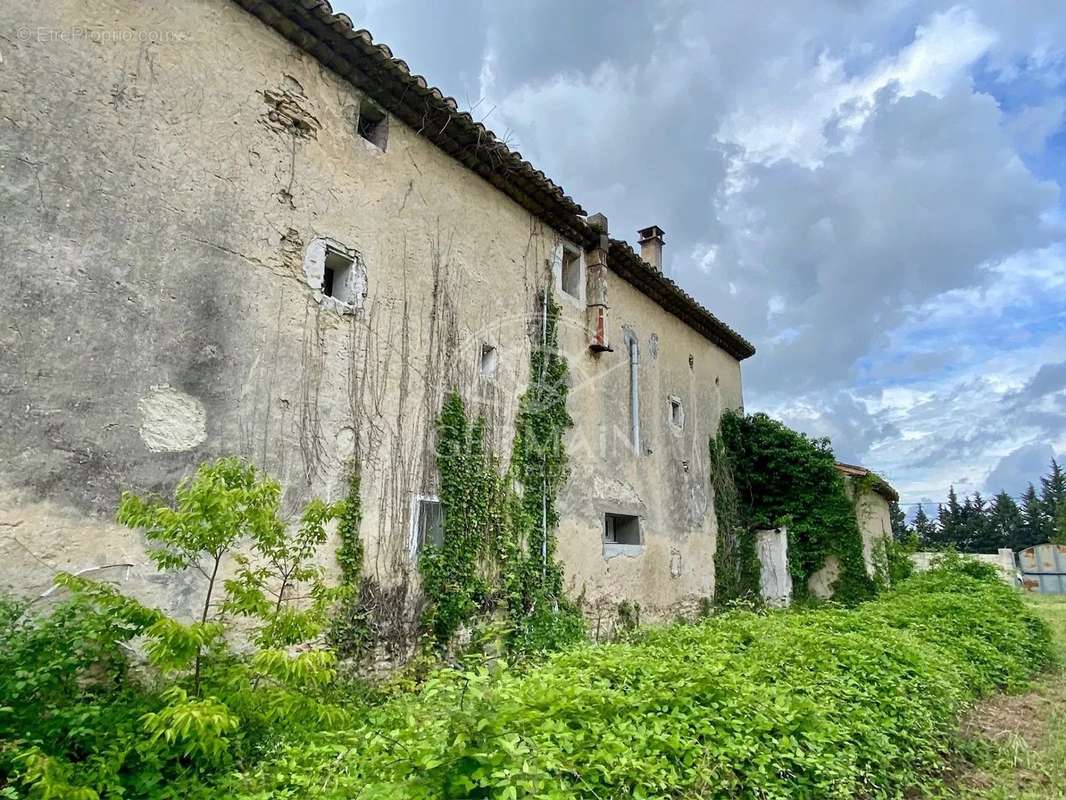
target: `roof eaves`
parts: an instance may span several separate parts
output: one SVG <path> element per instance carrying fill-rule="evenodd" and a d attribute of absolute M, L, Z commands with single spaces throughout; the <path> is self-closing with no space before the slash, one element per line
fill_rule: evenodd
<path fill-rule="evenodd" d="M 466 111 L 460 111 L 456 100 L 429 85 L 423 76 L 412 74 L 406 62 L 394 57 L 387 45 L 375 43 L 369 31 L 357 29 L 346 14 L 335 14 L 328 0 L 235 0 L 239 5 L 374 99 L 379 105 L 486 180 L 564 236 L 587 247 L 595 244 L 599 235 L 584 221 L 585 211 L 556 184 Z M 612 239 L 608 267 L 739 361 L 754 355 L 755 348 L 672 281 L 650 267 L 625 243 Z"/>
<path fill-rule="evenodd" d="M 864 478 L 872 476 L 871 488 L 887 500 L 899 502 L 899 494 L 886 480 L 876 473 L 862 466 L 837 461 L 836 468 L 842 474 L 849 477 Z"/>
<path fill-rule="evenodd" d="M 385 44 L 376 44 L 368 31 L 355 28 L 346 14 L 334 14 L 328 0 L 234 0 L 241 6 L 373 98 L 378 104 L 565 235 L 579 241 L 588 237 L 580 218 L 586 212 L 557 185 L 467 112 L 459 110 L 457 101 L 428 84 L 424 77 L 411 73 L 407 63 L 394 57 Z"/>

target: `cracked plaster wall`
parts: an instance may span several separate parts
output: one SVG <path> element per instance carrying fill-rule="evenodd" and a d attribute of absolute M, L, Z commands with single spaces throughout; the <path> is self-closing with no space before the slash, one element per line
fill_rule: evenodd
<path fill-rule="evenodd" d="M 586 339 L 583 308 L 562 297 L 561 341 L 570 358 L 572 384 L 570 398 L 575 427 L 570 436 L 571 476 L 560 502 L 559 554 L 565 565 L 569 591 L 575 596 L 582 594 L 595 606 L 615 605 L 624 599 L 640 602 L 643 620 L 663 619 L 697 610 L 701 599 L 713 596 L 716 525 L 709 476 L 708 445 L 723 410 L 742 405 L 740 366 L 737 361 L 618 278 L 609 273 L 610 337 L 614 350 L 596 355 L 582 346 Z M 627 549 L 631 556 L 601 545 L 605 512 L 640 515 L 643 547 Z M 625 335 L 636 336 L 639 347 L 638 385 L 642 449 L 638 454 L 631 445 L 630 377 Z M 671 397 L 682 400 L 683 428 L 671 422 Z"/>
<path fill-rule="evenodd" d="M 873 578 L 876 573 L 876 565 L 875 552 L 882 542 L 892 536 L 891 517 L 889 503 L 883 496 L 871 489 L 864 489 L 855 502 L 855 510 L 863 545 L 863 557 L 867 573 Z M 847 478 L 846 485 L 849 496 L 853 497 L 855 489 L 853 479 Z"/>
<path fill-rule="evenodd" d="M 0 297 L 0 591 L 40 595 L 56 570 L 93 571 L 172 611 L 186 610 L 196 589 L 187 576 L 160 576 L 148 569 L 140 536 L 111 522 L 122 489 L 168 493 L 199 461 L 233 453 L 249 458 L 282 480 L 289 510 L 315 495 L 335 500 L 343 492 L 343 464 L 354 455 L 363 462 L 367 571 L 385 584 L 403 582 L 415 570 L 407 551 L 411 495 L 436 491 L 432 425 L 446 387 L 456 385 L 475 409 L 488 415 L 492 444 L 506 457 L 517 400 L 527 381 L 530 319 L 536 289 L 546 281 L 557 237 L 507 197 L 394 119 L 385 152 L 356 135 L 359 92 L 232 3 L 216 0 L 48 1 L 0 7 L 0 31 L 31 31 L 32 36 L 3 43 L 0 92 L 0 270 L 6 286 Z M 585 348 L 584 309 L 564 304 L 563 340 L 574 375 L 572 476 L 561 503 L 560 549 L 572 590 L 594 601 L 630 597 L 655 610 L 694 602 L 713 587 L 713 518 L 708 493 L 706 445 L 722 407 L 740 405 L 739 364 L 611 275 L 612 334 L 618 343 L 624 323 L 644 342 L 657 333 L 658 353 L 641 361 L 642 428 L 651 453 L 635 458 L 627 441 L 628 373 L 621 350 L 595 358 Z M 359 251 L 366 266 L 366 298 L 356 313 L 338 313 L 307 285 L 303 264 L 308 243 L 327 237 Z M 647 552 L 640 558 L 602 559 L 602 513 L 620 504 L 643 513 Z M 483 340 L 499 348 L 496 378 L 481 380 L 476 366 Z M 685 430 L 670 429 L 668 395 L 685 400 Z M 74 31 L 125 32 L 111 37 L 75 35 Z"/>

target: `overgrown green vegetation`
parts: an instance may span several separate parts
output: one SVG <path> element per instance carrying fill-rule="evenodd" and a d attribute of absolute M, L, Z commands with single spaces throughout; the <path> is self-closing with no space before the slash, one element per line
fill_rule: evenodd
<path fill-rule="evenodd" d="M 185 624 L 117 593 L 113 588 L 67 575 L 57 578 L 68 599 L 45 615 L 15 604 L 3 604 L 0 654 L 0 778 L 21 787 L 29 797 L 93 800 L 98 797 L 196 797 L 213 778 L 259 759 L 279 738 L 338 726 L 351 718 L 338 702 L 332 651 L 297 645 L 314 640 L 322 632 L 335 596 L 325 585 L 313 557 L 326 538 L 325 524 L 345 512 L 344 505 L 311 501 L 293 526 L 280 517 L 280 486 L 237 459 L 224 459 L 201 466 L 193 477 L 178 484 L 174 504 L 125 494 L 118 519 L 144 530 L 159 569 L 200 575 L 199 617 Z M 237 620 L 253 653 L 236 650 L 227 631 Z M 135 670 L 129 645 L 136 641 L 148 663 Z M 230 557 L 229 577 L 219 585 L 221 563 Z"/>
<path fill-rule="evenodd" d="M 358 658 L 372 643 L 372 634 L 368 619 L 370 612 L 366 605 L 366 594 L 364 584 L 363 567 L 365 548 L 360 535 L 360 526 L 362 518 L 361 497 L 361 469 L 359 463 L 353 460 L 347 466 L 347 491 L 344 503 L 338 515 L 336 560 L 340 568 L 340 578 L 335 606 L 332 611 L 328 632 L 329 643 L 339 658 Z"/>
<path fill-rule="evenodd" d="M 932 780 L 919 795 L 924 798 L 944 800 L 1066 800 L 1066 642 L 1066 596 L 1026 596 L 1025 601 L 1035 614 L 1047 621 L 1057 642 L 1058 668 L 1043 675 L 1023 692 L 996 696 L 980 703 L 966 715 L 958 748 L 960 755 L 940 780 Z"/>
<path fill-rule="evenodd" d="M 957 562 L 904 583 L 856 609 L 831 608 L 766 614 L 732 611 L 698 624 L 652 629 L 626 643 L 577 646 L 524 673 L 481 667 L 435 673 L 419 693 L 399 697 L 370 711 L 359 728 L 287 749 L 241 782 L 242 797 L 385 798 L 763 798 L 896 796 L 940 770 L 960 712 L 976 697 L 1003 687 L 1018 687 L 1050 658 L 1048 630 L 1024 608 L 1017 594 L 980 568 Z"/>
<path fill-rule="evenodd" d="M 880 589 L 896 584 L 911 577 L 916 572 L 914 564 L 910 557 L 914 550 L 913 544 L 909 542 L 903 542 L 890 538 L 884 538 L 877 543 L 873 550 L 873 555 L 875 570 L 875 581 Z"/>
<path fill-rule="evenodd" d="M 563 591 L 563 569 L 556 556 L 557 498 L 569 472 L 564 437 L 573 424 L 567 409 L 569 388 L 568 365 L 559 347 L 558 334 L 559 309 L 549 292 L 543 292 L 541 301 L 543 317 L 542 336 L 532 348 L 530 364 L 530 386 L 520 401 L 512 457 L 512 472 L 520 492 L 520 503 L 512 503 L 512 528 L 517 534 L 520 557 L 512 562 L 515 568 L 508 573 L 507 589 L 512 649 L 521 653 L 547 652 L 576 642 L 585 636 L 583 618 Z"/>
<path fill-rule="evenodd" d="M 476 652 L 373 692 L 337 673 L 337 658 L 360 657 L 372 643 L 363 572 L 359 465 L 350 464 L 344 502 L 311 501 L 295 521 L 282 518 L 280 485 L 236 458 L 205 464 L 177 487 L 173 503 L 124 494 L 118 519 L 145 532 L 154 564 L 195 586 L 196 620 L 178 621 L 100 584 L 61 574 L 59 600 L 45 609 L 0 602 L 0 797 L 21 799 L 300 798 L 757 798 L 897 796 L 940 768 L 961 708 L 980 694 L 1018 685 L 1049 660 L 1049 634 L 988 566 L 948 557 L 936 572 L 907 580 L 899 551 L 887 547 L 878 566 L 894 587 L 864 605 L 767 614 L 736 610 L 654 630 L 640 629 L 640 605 L 623 602 L 617 613 L 622 642 L 598 646 L 586 642 L 580 613 L 565 597 L 555 548 L 556 498 L 566 476 L 567 368 L 557 346 L 558 310 L 545 295 L 544 337 L 532 349 L 530 387 L 521 400 L 511 461 L 504 467 L 486 445 L 484 420 L 471 418 L 457 393 L 447 395 L 438 422 L 438 463 L 444 519 L 443 543 L 422 549 L 419 565 L 427 602 L 423 623 L 438 647 L 446 648 L 462 626 L 504 633 L 512 663 Z M 726 415 L 710 451 L 720 532 L 718 591 L 727 600 L 752 595 L 759 585 L 752 531 L 784 524 L 790 530 L 790 566 L 800 590 L 831 554 L 843 564 L 836 596 L 854 602 L 870 595 L 855 515 L 825 440 L 809 440 L 766 417 Z M 328 588 L 316 558 L 336 522 L 340 586 Z"/>
<path fill-rule="evenodd" d="M 419 560 L 423 591 L 427 599 L 425 624 L 440 645 L 447 645 L 461 624 L 472 621 L 477 613 L 488 606 L 492 589 L 489 576 L 480 568 L 482 563 L 496 554 L 492 545 L 510 548 L 508 520 L 501 510 L 505 503 L 506 480 L 498 475 L 495 461 L 486 450 L 483 420 L 469 421 L 459 394 L 453 391 L 446 397 L 438 424 L 437 464 L 440 477 L 440 497 L 444 512 L 442 545 L 425 546 Z"/>
<path fill-rule="evenodd" d="M 71 597 L 43 616 L 6 604 L 0 607 L 0 776 L 12 798 L 279 798 L 745 798 L 892 796 L 918 784 L 941 767 L 960 711 L 976 696 L 1020 684 L 1050 660 L 1048 632 L 986 565 L 950 559 L 935 572 L 909 580 L 856 609 L 830 608 L 769 614 L 733 611 L 700 622 L 632 632 L 623 644 L 580 645 L 518 670 L 473 659 L 460 668 L 436 670 L 421 686 L 370 702 L 337 681 L 330 652 L 313 648 L 294 654 L 285 643 L 315 634 L 323 602 L 303 612 L 275 599 L 286 574 L 313 585 L 317 577 L 299 556 L 306 542 L 320 539 L 319 520 L 344 513 L 337 507 L 316 506 L 299 530 L 280 541 L 267 535 L 254 563 L 243 565 L 241 577 L 228 581 L 221 606 L 248 614 L 260 650 L 245 654 L 231 648 L 212 613 L 208 623 L 181 624 L 99 585 L 66 576 L 60 580 Z M 194 481 L 220 481 L 228 501 L 194 509 L 179 502 L 172 517 L 162 505 L 136 501 L 160 523 L 157 541 L 169 548 L 222 508 L 243 529 L 276 530 L 272 501 L 253 502 L 265 480 L 226 482 L 234 463 L 221 472 L 208 465 Z M 129 644 L 142 641 L 150 663 L 135 668 Z M 201 660 L 199 686 L 194 681 L 197 652 Z M 182 534 L 162 533 L 180 522 Z"/>
<path fill-rule="evenodd" d="M 717 529 L 715 557 L 715 589 L 714 602 L 721 606 L 740 601 L 755 601 L 759 597 L 760 565 L 756 551 L 754 534 L 744 519 L 731 460 L 723 436 L 719 435 L 710 440 L 710 469 Z"/>
<path fill-rule="evenodd" d="M 722 417 L 717 437 L 711 442 L 711 460 L 721 541 L 716 556 L 716 601 L 721 605 L 737 599 L 758 597 L 759 567 L 754 548 L 754 531 L 785 526 L 788 531 L 788 555 L 795 596 L 802 600 L 808 593 L 808 579 L 825 565 L 830 556 L 837 558 L 841 569 L 833 587 L 833 599 L 850 604 L 872 596 L 875 587 L 864 566 L 861 536 L 853 503 L 848 496 L 828 439 L 811 439 L 764 414 L 742 415 L 728 410 Z"/>
<path fill-rule="evenodd" d="M 446 396 L 438 423 L 437 461 L 444 518 L 443 544 L 424 549 L 418 563 L 427 604 L 424 622 L 440 646 L 447 645 L 461 625 L 487 621 L 497 610 L 507 618 L 507 640 L 511 653 L 520 655 L 554 650 L 584 637 L 582 617 L 563 592 L 562 567 L 556 556 L 557 495 L 568 472 L 564 436 L 572 422 L 567 411 L 567 364 L 558 348 L 558 308 L 547 293 L 543 296 L 543 335 L 532 346 L 529 389 L 521 398 L 511 462 L 505 471 L 486 447 L 482 418 L 471 420 L 459 395 L 455 391 Z"/>

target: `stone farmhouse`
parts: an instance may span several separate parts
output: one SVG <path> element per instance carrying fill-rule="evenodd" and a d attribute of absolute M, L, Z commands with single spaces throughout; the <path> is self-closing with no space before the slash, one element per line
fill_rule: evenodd
<path fill-rule="evenodd" d="M 43 593 L 57 569 L 106 577 L 174 612 L 182 612 L 193 586 L 151 570 L 138 536 L 112 522 L 122 489 L 167 492 L 200 461 L 237 453 L 281 479 L 291 508 L 311 497 L 341 497 L 346 462 L 362 462 L 366 570 L 385 584 L 417 579 L 417 553 L 439 535 L 434 425 L 445 393 L 453 387 L 486 420 L 492 443 L 505 458 L 547 288 L 561 308 L 560 341 L 571 370 L 570 476 L 560 499 L 559 549 L 569 591 L 592 602 L 639 601 L 648 617 L 672 615 L 713 594 L 715 529 L 706 446 L 723 410 L 742 408 L 741 363 L 755 348 L 662 273 L 663 230 L 652 224 L 640 232 L 639 254 L 496 136 L 322 0 L 49 0 L 3 4 L 0 29 L 20 35 L 0 41 L 0 233 L 4 284 L 0 303 L 0 591 Z"/>
<path fill-rule="evenodd" d="M 845 479 L 845 488 L 855 507 L 855 512 L 863 543 L 863 556 L 867 572 L 874 575 L 879 546 L 892 538 L 892 526 L 889 503 L 900 500 L 895 489 L 882 478 L 864 467 L 843 463 L 836 463 L 837 470 Z M 837 558 L 831 555 L 822 569 L 810 577 L 809 584 L 814 594 L 826 598 L 832 595 L 832 583 L 840 573 L 840 564 Z"/>

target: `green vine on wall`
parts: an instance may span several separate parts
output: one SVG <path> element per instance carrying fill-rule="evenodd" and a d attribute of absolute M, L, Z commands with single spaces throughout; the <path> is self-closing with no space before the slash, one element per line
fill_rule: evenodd
<path fill-rule="evenodd" d="M 446 396 L 438 422 L 437 464 L 440 475 L 440 498 L 443 509 L 443 542 L 438 546 L 424 546 L 418 560 L 423 590 L 428 602 L 422 620 L 439 644 L 445 645 L 464 622 L 472 619 L 488 598 L 490 588 L 479 567 L 479 562 L 486 553 L 493 507 L 499 482 L 493 460 L 486 451 L 483 419 L 468 420 L 462 398 L 453 390 Z"/>
<path fill-rule="evenodd" d="M 338 601 L 328 634 L 329 640 L 340 658 L 358 657 L 363 654 L 372 641 L 368 610 L 364 601 L 364 587 L 363 566 L 365 554 L 364 545 L 360 536 L 360 526 L 362 518 L 361 499 L 361 464 L 353 460 L 348 464 L 346 479 L 346 495 L 338 517 L 336 558 L 341 571 Z"/>
<path fill-rule="evenodd" d="M 916 550 L 917 542 L 902 542 L 895 539 L 891 531 L 887 531 L 885 536 L 876 540 L 873 545 L 871 554 L 874 570 L 873 580 L 879 592 L 913 575 L 915 568 L 909 557 Z M 850 497 L 856 517 L 861 522 L 875 512 L 868 508 L 862 509 L 862 498 L 869 493 L 883 494 L 890 487 L 886 480 L 876 473 L 869 471 L 864 475 L 848 479 Z"/>
<path fill-rule="evenodd" d="M 341 582 L 345 585 L 356 585 L 361 581 L 364 557 L 364 546 L 359 534 L 362 517 L 361 500 L 361 469 L 359 463 L 353 460 L 349 463 L 347 473 L 347 490 L 343 507 L 338 520 L 338 534 L 339 542 L 336 557 L 341 570 Z"/>
<path fill-rule="evenodd" d="M 717 528 L 715 558 L 715 602 L 721 606 L 737 601 L 757 601 L 759 596 L 761 566 L 756 552 L 754 535 L 746 529 L 741 513 L 740 502 L 729 454 L 720 434 L 710 440 L 710 462 L 713 498 Z"/>
<path fill-rule="evenodd" d="M 828 439 L 812 439 L 763 414 L 746 416 L 728 411 L 720 421 L 719 434 L 712 447 L 712 459 L 726 460 L 731 470 L 739 506 L 739 544 L 732 548 L 738 565 L 716 574 L 716 597 L 720 590 L 725 600 L 758 592 L 758 570 L 748 566 L 754 547 L 754 531 L 784 526 L 788 531 L 788 557 L 795 595 L 799 600 L 809 596 L 808 579 L 822 568 L 831 556 L 839 560 L 840 572 L 832 587 L 834 599 L 846 603 L 855 603 L 874 594 L 874 583 L 866 572 L 861 535 L 853 504 L 847 493 Z"/>
<path fill-rule="evenodd" d="M 549 650 L 584 636 L 584 627 L 580 614 L 564 595 L 562 566 L 557 559 L 555 531 L 558 525 L 557 497 L 568 475 L 565 435 L 574 423 L 567 409 L 569 386 L 569 369 L 558 343 L 559 307 L 546 290 L 540 297 L 541 336 L 534 340 L 530 362 L 530 384 L 520 403 L 510 472 L 520 488 L 520 504 L 513 505 L 512 526 L 519 555 L 508 574 L 508 606 L 512 627 L 512 648 L 519 651 Z"/>
<path fill-rule="evenodd" d="M 485 443 L 483 418 L 471 421 L 457 391 L 446 396 L 438 423 L 437 464 L 441 481 L 439 494 L 444 513 L 443 544 L 424 549 L 418 562 L 427 603 L 423 621 L 440 647 L 446 645 L 461 626 L 504 606 L 509 621 L 511 650 L 520 654 L 551 649 L 585 635 L 580 614 L 564 595 L 562 566 L 556 558 L 557 496 L 568 474 L 564 435 L 573 422 L 567 412 L 568 366 L 558 347 L 558 307 L 545 292 L 541 297 L 539 330 L 531 351 L 529 388 L 519 401 L 511 463 L 504 473 Z"/>

